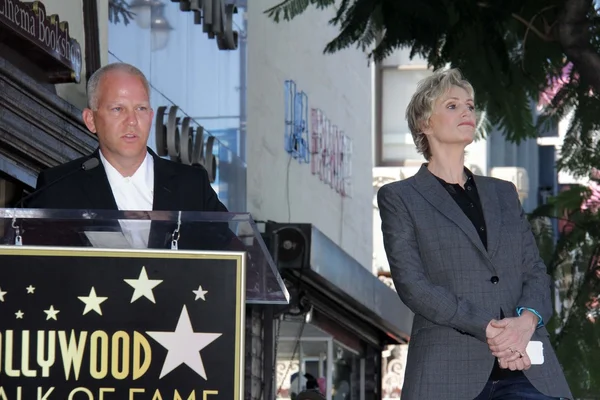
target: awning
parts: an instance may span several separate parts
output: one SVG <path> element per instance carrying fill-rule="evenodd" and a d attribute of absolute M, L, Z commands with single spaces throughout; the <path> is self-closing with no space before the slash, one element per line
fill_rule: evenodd
<path fill-rule="evenodd" d="M 359 333 L 365 339 L 375 344 L 384 344 L 406 343 L 409 338 L 413 318 L 413 314 L 402 302 L 396 292 L 381 281 L 366 267 L 359 263 L 312 224 L 284 224 L 270 222 L 266 224 L 265 238 L 284 278 L 295 282 L 308 297 L 313 306 L 347 328 Z M 308 246 L 301 245 L 304 240 Z M 310 251 L 305 252 L 307 246 Z"/>

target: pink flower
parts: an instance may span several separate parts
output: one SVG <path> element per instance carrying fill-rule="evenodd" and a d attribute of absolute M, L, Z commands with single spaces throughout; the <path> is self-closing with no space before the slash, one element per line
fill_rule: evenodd
<path fill-rule="evenodd" d="M 326 394 L 327 392 L 327 382 L 325 378 L 323 377 L 321 377 L 317 379 L 317 380 L 320 392 L 323 394 Z"/>
<path fill-rule="evenodd" d="M 581 207 L 582 210 L 587 210 L 593 213 L 597 213 L 600 208 L 600 185 L 592 181 L 589 186 L 590 192 L 589 196 L 583 200 Z M 594 173 L 594 171 L 591 172 Z"/>
<path fill-rule="evenodd" d="M 569 76 L 573 67 L 572 63 L 569 63 L 564 66 L 560 77 L 556 77 L 550 78 L 548 80 L 546 89 L 540 93 L 540 97 L 538 107 L 542 108 L 551 104 L 552 101 L 556 95 L 561 89 L 563 86 L 569 82 Z"/>

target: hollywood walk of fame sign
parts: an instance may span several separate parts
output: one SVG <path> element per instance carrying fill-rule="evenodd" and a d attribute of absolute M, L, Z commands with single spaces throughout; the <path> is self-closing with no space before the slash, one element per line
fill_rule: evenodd
<path fill-rule="evenodd" d="M 185 400 L 242 399 L 245 273 L 244 253 L 180 251 L 72 249 L 1 246 L 0 251 L 0 400 L 44 399 L 49 400 L 129 399 L 134 400 Z"/>

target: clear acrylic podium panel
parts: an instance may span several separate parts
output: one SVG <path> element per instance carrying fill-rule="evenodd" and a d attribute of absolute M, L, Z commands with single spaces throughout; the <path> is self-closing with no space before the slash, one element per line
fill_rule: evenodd
<path fill-rule="evenodd" d="M 0 229 L 2 245 L 14 246 L 19 233 L 25 246 L 88 247 L 111 248 L 140 248 L 172 250 L 172 239 L 177 237 L 177 249 L 182 250 L 215 251 L 221 252 L 234 251 L 246 251 L 246 303 L 287 304 L 289 300 L 289 295 L 281 277 L 251 216 L 246 213 L 151 211 L 73 210 L 27 209 L 0 209 Z M 179 225 L 179 233 L 175 232 Z"/>

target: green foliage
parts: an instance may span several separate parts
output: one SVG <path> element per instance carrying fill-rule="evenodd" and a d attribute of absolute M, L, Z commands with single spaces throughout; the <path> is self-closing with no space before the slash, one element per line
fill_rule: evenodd
<path fill-rule="evenodd" d="M 130 7 L 128 2 L 124 0 L 109 0 L 109 13 L 108 17 L 110 22 L 115 24 L 120 23 L 122 18 L 124 24 L 127 25 L 134 19 L 135 15 L 136 14 L 130 11 Z"/>
<path fill-rule="evenodd" d="M 418 55 L 424 57 L 432 68 L 450 66 L 460 68 L 475 88 L 477 107 L 486 111 L 487 129 L 493 126 L 502 131 L 509 140 L 516 142 L 539 135 L 543 130 L 555 130 L 559 119 L 566 116 L 573 116 L 558 167 L 568 170 L 576 176 L 586 176 L 590 165 L 600 165 L 600 156 L 594 135 L 600 110 L 600 103 L 597 96 L 590 93 L 590 83 L 580 78 L 579 69 L 565 54 L 565 50 L 558 40 L 558 29 L 560 18 L 564 13 L 567 0 L 497 0 L 479 1 L 429 0 L 413 1 L 391 0 L 286 0 L 265 11 L 275 22 L 293 19 L 312 6 L 322 9 L 334 7 L 336 12 L 329 22 L 339 28 L 339 34 L 325 45 L 324 52 L 331 53 L 353 46 L 368 52 L 371 60 L 380 61 L 399 48 L 410 49 L 411 56 Z M 600 19 L 589 0 L 590 8 L 588 19 L 591 38 L 588 44 L 590 50 L 596 53 L 600 50 Z M 536 120 L 533 110 L 539 104 L 541 92 L 550 88 L 552 101 L 544 107 L 542 115 Z M 562 79 L 566 71 L 569 79 Z M 558 86 L 550 84 L 559 80 Z"/>
<path fill-rule="evenodd" d="M 318 8 L 323 9 L 335 4 L 335 0 L 299 0 L 291 1 L 285 0 L 266 11 L 274 20 L 276 22 L 280 22 L 282 15 L 284 20 L 290 20 L 303 13 L 310 5 L 314 5 Z"/>
<path fill-rule="evenodd" d="M 549 273 L 555 280 L 554 290 L 560 299 L 560 303 L 553 318 L 547 324 L 554 347 L 576 398 L 591 398 L 600 391 L 600 358 L 597 351 L 600 341 L 600 323 L 589 319 L 592 301 L 600 292 L 600 216 L 596 210 L 585 210 L 580 207 L 592 195 L 592 189 L 582 186 L 576 186 L 571 189 L 563 192 L 535 210 L 530 216 L 542 258 L 546 263 Z M 555 244 L 552 238 L 552 230 L 548 222 L 552 220 L 561 221 L 563 226 L 559 240 Z"/>

